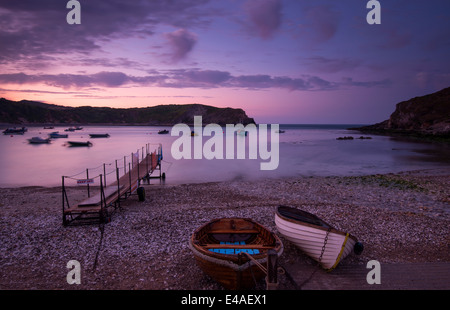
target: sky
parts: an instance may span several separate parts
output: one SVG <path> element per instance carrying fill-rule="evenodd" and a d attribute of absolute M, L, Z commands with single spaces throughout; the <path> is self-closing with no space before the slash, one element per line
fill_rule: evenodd
<path fill-rule="evenodd" d="M 450 0 L 379 0 L 381 24 L 369 24 L 365 18 L 373 8 L 366 0 L 126 0 L 80 0 L 80 24 L 68 24 L 67 17 L 73 7 L 65 0 L 0 0 L 0 96 L 12 100 L 26 99 L 67 106 L 147 107 L 163 104 L 180 104 L 197 103 L 222 107 L 241 108 L 258 123 L 339 124 L 371 124 L 388 119 L 398 102 L 437 91 L 450 86 Z"/>

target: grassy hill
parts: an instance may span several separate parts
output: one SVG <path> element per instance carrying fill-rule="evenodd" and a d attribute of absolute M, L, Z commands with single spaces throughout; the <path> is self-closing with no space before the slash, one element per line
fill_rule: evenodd
<path fill-rule="evenodd" d="M 18 102 L 0 98 L 0 123 L 9 124 L 31 125 L 36 124 L 104 124 L 127 125 L 173 125 L 179 123 L 193 124 L 193 116 L 200 115 L 203 117 L 203 123 L 216 123 L 221 125 L 241 123 L 243 124 L 254 123 L 253 119 L 248 117 L 243 109 L 221 108 L 198 104 L 174 105 L 161 105 L 152 107 L 138 108 L 115 108 L 82 106 L 84 107 L 69 107 L 47 104 L 40 102 L 23 100 Z"/>

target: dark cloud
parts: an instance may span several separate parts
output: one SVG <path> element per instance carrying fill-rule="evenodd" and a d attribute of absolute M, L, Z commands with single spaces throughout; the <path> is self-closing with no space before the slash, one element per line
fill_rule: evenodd
<path fill-rule="evenodd" d="M 397 49 L 401 48 L 406 47 L 412 42 L 412 35 L 409 31 L 401 32 L 399 30 L 395 29 L 390 29 L 385 31 L 385 35 L 384 40 L 379 46 L 383 49 Z"/>
<path fill-rule="evenodd" d="M 344 86 L 360 87 L 364 87 L 368 88 L 373 87 L 384 87 L 392 85 L 392 81 L 389 79 L 385 79 L 377 81 L 354 81 L 353 78 L 347 77 L 345 77 L 341 80 L 344 81 L 340 84 Z"/>
<path fill-rule="evenodd" d="M 165 34 L 165 37 L 168 41 L 172 51 L 171 58 L 173 62 L 177 62 L 185 58 L 194 47 L 197 42 L 197 37 L 195 34 L 184 29 L 178 29 L 178 30 Z"/>
<path fill-rule="evenodd" d="M 0 63 L 10 63 L 22 59 L 28 59 L 32 61 L 35 55 L 62 55 L 66 53 L 76 53 L 87 54 L 96 50 L 100 50 L 103 42 L 120 38 L 128 38 L 133 36 L 152 35 L 157 25 L 167 25 L 179 28 L 204 24 L 210 17 L 200 8 L 209 0 L 193 0 L 159 1 L 148 0 L 136 1 L 111 0 L 105 1 L 81 1 L 81 16 L 82 21 L 80 25 L 67 25 L 66 16 L 69 11 L 66 7 L 67 1 L 55 0 L 22 0 L 18 1 L 0 0 Z M 178 48 L 177 53 L 183 52 L 180 42 L 176 42 Z"/>
<path fill-rule="evenodd" d="M 51 86 L 59 87 L 65 89 L 75 88 L 78 89 L 89 88 L 98 86 L 105 87 L 116 87 L 134 85 L 156 87 L 179 88 L 238 88 L 258 90 L 263 89 L 274 88 L 285 89 L 291 91 L 305 91 L 334 90 L 344 87 L 379 87 L 389 85 L 390 80 L 372 81 L 355 81 L 351 78 L 343 78 L 341 82 L 333 82 L 325 80 L 319 77 L 306 75 L 299 78 L 294 78 L 283 76 L 257 75 L 247 75 L 233 76 L 229 72 L 221 71 L 192 69 L 186 70 L 171 70 L 164 72 L 154 72 L 150 75 L 139 77 L 128 75 L 121 72 L 101 72 L 94 74 L 86 74 L 30 75 L 22 73 L 10 74 L 0 74 L 0 83 L 5 84 L 37 84 L 42 83 Z"/>
<path fill-rule="evenodd" d="M 248 0 L 244 6 L 245 12 L 247 13 L 251 27 L 255 31 L 264 39 L 271 38 L 281 25 L 282 21 L 282 4 L 281 0 Z"/>
<path fill-rule="evenodd" d="M 360 60 L 347 58 L 328 58 L 320 56 L 314 56 L 306 59 L 305 65 L 317 72 L 328 73 L 333 73 L 352 70 L 360 66 L 362 62 Z"/>
<path fill-rule="evenodd" d="M 340 21 L 340 14 L 328 5 L 318 5 L 305 8 L 299 15 L 300 24 L 298 30 L 301 37 L 308 39 L 309 42 L 316 44 L 325 42 L 333 38 L 337 32 Z"/>

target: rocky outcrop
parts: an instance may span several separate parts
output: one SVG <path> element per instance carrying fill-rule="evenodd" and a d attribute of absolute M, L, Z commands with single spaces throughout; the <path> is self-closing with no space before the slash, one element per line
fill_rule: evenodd
<path fill-rule="evenodd" d="M 406 101 L 401 102 L 396 105 L 396 109 L 391 115 L 389 119 L 377 124 L 360 128 L 357 130 L 385 133 L 395 133 L 432 136 L 450 137 L 450 87 L 434 93 L 420 97 L 416 97 Z"/>
<path fill-rule="evenodd" d="M 9 124 L 96 124 L 135 125 L 158 125 L 171 126 L 180 123 L 192 124 L 194 121 L 194 116 L 202 116 L 202 120 L 203 124 L 215 123 L 220 125 L 240 123 L 246 125 L 250 123 L 255 123 L 254 119 L 247 116 L 244 110 L 232 108 L 220 108 L 198 104 L 176 105 L 161 105 L 153 107 L 121 109 L 116 109 L 104 107 L 92 107 L 88 106 L 80 107 L 67 107 L 31 101 L 24 101 L 16 102 L 1 98 L 0 101 L 0 123 Z"/>

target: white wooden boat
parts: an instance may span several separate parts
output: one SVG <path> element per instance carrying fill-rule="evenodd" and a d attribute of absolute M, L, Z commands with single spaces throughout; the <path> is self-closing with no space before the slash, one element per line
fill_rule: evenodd
<path fill-rule="evenodd" d="M 348 233 L 337 230 L 316 216 L 303 210 L 284 206 L 279 206 L 275 215 L 275 222 L 278 230 L 282 236 L 294 244 L 309 256 L 320 263 L 323 268 L 331 271 L 337 266 L 339 262 L 347 256 L 353 251 L 357 254 L 362 254 L 363 246 L 356 238 Z"/>

